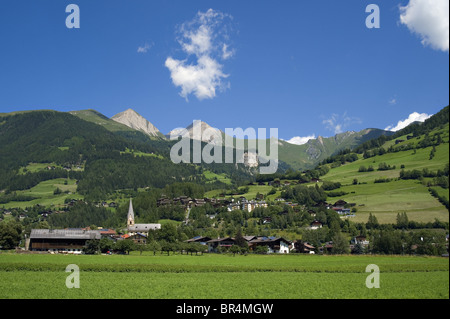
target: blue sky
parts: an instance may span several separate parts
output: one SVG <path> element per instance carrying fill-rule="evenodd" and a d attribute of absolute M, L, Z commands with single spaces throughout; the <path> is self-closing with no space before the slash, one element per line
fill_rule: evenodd
<path fill-rule="evenodd" d="M 448 0 L 365 0 L 280 1 L 248 0 L 244 1 L 120 0 L 67 0 L 2 0 L 0 7 L 0 112 L 39 109 L 66 111 L 93 108 L 109 117 L 131 107 L 145 117 L 165 134 L 177 127 L 186 127 L 195 119 L 202 120 L 217 128 L 278 128 L 280 139 L 326 136 L 349 130 L 359 130 L 370 127 L 395 129 L 399 121 L 427 118 L 449 104 Z M 76 3 L 80 9 L 80 29 L 66 28 L 66 5 Z M 376 3 L 380 9 L 380 29 L 366 28 L 366 5 Z M 441 6 L 447 7 L 447 13 L 442 13 Z"/>

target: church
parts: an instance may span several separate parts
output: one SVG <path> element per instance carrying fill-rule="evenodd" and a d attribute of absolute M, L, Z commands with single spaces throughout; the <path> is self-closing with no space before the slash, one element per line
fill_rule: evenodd
<path fill-rule="evenodd" d="M 127 227 L 128 235 L 132 237 L 141 236 L 148 237 L 149 231 L 151 231 L 161 229 L 161 224 L 135 224 L 135 219 L 133 207 L 132 202 L 132 200 L 130 199 L 128 215 L 127 216 Z"/>

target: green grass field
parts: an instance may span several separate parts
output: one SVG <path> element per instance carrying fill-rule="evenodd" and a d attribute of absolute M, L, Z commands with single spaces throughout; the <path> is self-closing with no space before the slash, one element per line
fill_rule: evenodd
<path fill-rule="evenodd" d="M 120 153 L 123 154 L 131 154 L 135 156 L 133 157 L 153 157 L 161 159 L 165 159 L 164 158 L 162 155 L 151 153 L 146 153 L 139 151 L 131 150 L 127 148 L 126 151 Z"/>
<path fill-rule="evenodd" d="M 256 255 L 241 256 L 206 254 L 202 256 L 174 255 L 168 256 L 149 253 L 140 254 L 136 252 L 131 255 L 93 256 L 0 254 L 0 298 L 7 299 L 87 298 L 110 299 L 118 298 L 133 299 L 215 299 L 224 297 L 236 299 L 303 299 L 330 298 L 337 299 L 357 298 L 367 299 L 428 298 L 449 299 L 449 259 L 434 257 L 386 256 L 358 256 Z M 68 264 L 77 264 L 80 269 L 80 289 L 68 289 L 65 285 L 68 274 L 64 271 Z M 364 271 L 369 264 L 377 264 L 380 269 L 380 289 L 368 289 L 365 284 L 368 274 Z"/>
<path fill-rule="evenodd" d="M 429 192 L 427 187 L 417 180 L 398 180 L 401 169 L 401 165 L 405 165 L 405 170 L 410 170 L 427 168 L 431 171 L 436 171 L 443 168 L 448 162 L 449 144 L 442 144 L 436 147 L 435 157 L 430 161 L 429 157 L 432 147 L 417 150 L 415 154 L 411 151 L 396 152 L 361 160 L 332 169 L 322 179 L 326 181 L 340 182 L 343 186 L 338 190 L 349 193 L 339 198 L 328 198 L 329 203 L 342 199 L 351 203 L 355 203 L 358 211 L 353 221 L 358 222 L 367 222 L 369 213 L 374 213 L 380 223 L 395 223 L 397 214 L 406 211 L 410 220 L 422 222 L 433 222 L 436 218 L 444 222 L 449 222 L 449 211 L 435 198 Z M 393 170 L 383 171 L 377 171 L 378 166 L 381 162 L 397 167 Z M 370 164 L 374 168 L 374 172 L 358 172 L 361 165 L 369 168 Z M 387 183 L 373 183 L 378 178 L 389 178 L 394 180 Z M 447 197 L 450 190 L 437 187 L 438 193 Z M 353 181 L 356 177 L 359 184 L 353 186 Z"/>
<path fill-rule="evenodd" d="M 207 180 L 209 182 L 219 181 L 226 184 L 231 185 L 232 183 L 231 179 L 227 177 L 225 173 L 221 174 L 217 174 L 208 170 L 205 170 L 203 173 L 204 176 Z"/>
<path fill-rule="evenodd" d="M 46 181 L 40 183 L 34 187 L 28 190 L 22 191 L 17 191 L 17 194 L 29 195 L 37 198 L 31 201 L 19 202 L 10 202 L 6 204 L 2 204 L 1 207 L 8 208 L 22 208 L 31 207 L 37 204 L 48 207 L 53 206 L 58 206 L 63 205 L 66 198 L 69 197 L 75 199 L 82 199 L 81 195 L 76 194 L 77 187 L 76 180 L 60 178 Z M 54 195 L 54 192 L 58 187 L 63 193 Z M 67 185 L 64 184 L 67 180 Z M 69 194 L 64 192 L 69 192 Z"/>

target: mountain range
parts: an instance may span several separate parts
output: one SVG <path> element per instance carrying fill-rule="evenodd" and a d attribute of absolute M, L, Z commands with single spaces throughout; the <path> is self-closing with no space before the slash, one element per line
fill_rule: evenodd
<path fill-rule="evenodd" d="M 373 128 L 369 128 L 358 132 L 350 131 L 346 132 L 330 137 L 324 137 L 320 136 L 302 145 L 292 144 L 286 141 L 279 139 L 278 144 L 279 160 L 285 163 L 293 169 L 303 170 L 312 168 L 324 159 L 344 149 L 355 147 L 367 141 L 383 135 L 390 136 L 394 132 Z M 100 125 L 113 132 L 130 131 L 139 131 L 151 139 L 170 140 L 170 134 L 178 133 L 180 129 L 175 129 L 166 134 L 161 133 L 156 126 L 132 109 L 129 109 L 115 115 L 110 119 L 95 110 L 90 110 L 74 111 L 70 113 L 84 120 Z M 225 133 L 218 129 L 212 127 L 205 122 L 199 121 L 202 133 L 209 128 L 209 134 L 196 137 L 194 133 L 194 122 L 184 128 L 192 139 L 200 138 L 204 143 L 214 142 L 214 138 L 221 138 L 224 144 Z"/>
<path fill-rule="evenodd" d="M 171 161 L 170 153 L 177 141 L 171 141 L 145 119 L 130 109 L 114 118 L 123 120 L 124 124 L 107 117 L 94 110 L 63 112 L 44 110 L 14 112 L 0 115 L 0 201 L 10 205 L 55 204 L 63 204 L 67 197 L 59 192 L 53 193 L 56 187 L 65 192 L 72 192 L 72 198 L 83 198 L 89 201 L 112 199 L 148 188 L 162 188 L 173 184 L 184 185 L 189 188 L 194 184 L 204 186 L 206 191 L 212 190 L 238 192 L 237 187 L 247 184 L 251 181 L 261 182 L 267 176 L 259 175 L 255 161 L 254 150 L 247 147 L 243 164 L 228 163 L 184 163 L 176 164 Z M 350 185 L 356 179 L 366 183 L 365 174 L 359 173 L 359 167 L 380 164 L 379 169 L 366 178 L 398 178 L 401 169 L 442 169 L 448 161 L 448 106 L 423 123 L 415 123 L 395 133 L 372 128 L 356 132 L 345 132 L 329 138 L 319 137 L 301 145 L 294 145 L 282 140 L 277 140 L 279 161 L 277 176 L 292 176 L 289 180 L 304 178 L 298 174 L 309 175 L 306 180 L 326 174 L 325 179 Z M 391 175 L 384 175 L 389 165 L 398 167 L 396 171 L 392 169 L 387 172 Z M 200 128 L 206 129 L 211 128 L 206 123 L 198 122 Z M 192 132 L 196 129 L 195 125 L 186 127 L 186 132 Z M 382 161 L 378 163 L 371 157 L 382 156 Z M 191 195 L 188 190 L 174 196 Z M 213 135 L 217 133 L 224 137 L 222 132 L 212 130 Z M 330 173 L 326 173 L 325 167 L 331 168 Z M 341 165 L 349 161 L 352 165 Z"/>

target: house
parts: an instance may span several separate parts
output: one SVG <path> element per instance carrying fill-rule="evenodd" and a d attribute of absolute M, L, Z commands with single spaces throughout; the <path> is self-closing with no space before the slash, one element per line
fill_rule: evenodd
<path fill-rule="evenodd" d="M 69 252 L 76 253 L 81 253 L 86 244 L 87 241 L 95 239 L 101 239 L 100 231 L 96 230 L 68 229 L 32 229 L 29 239 L 26 244 L 28 250 L 35 251 Z"/>
<path fill-rule="evenodd" d="M 219 250 L 226 249 L 228 249 L 235 244 L 235 239 L 230 237 L 224 237 L 226 238 L 221 238 L 213 239 L 207 242 L 208 246 L 208 252 L 219 252 Z"/>
<path fill-rule="evenodd" d="M 229 205 L 228 204 L 227 210 L 230 212 L 234 210 L 239 210 L 240 208 L 240 204 L 238 203 L 233 203 Z"/>
<path fill-rule="evenodd" d="M 332 209 L 338 213 L 340 215 L 349 215 L 351 214 L 351 210 L 348 208 L 333 207 Z"/>
<path fill-rule="evenodd" d="M 332 252 L 333 246 L 333 242 L 331 241 L 327 242 L 326 242 L 324 247 L 321 247 L 320 249 L 322 253 L 328 253 Z"/>
<path fill-rule="evenodd" d="M 312 217 L 316 217 L 316 212 L 312 210 L 308 210 L 308 214 Z"/>
<path fill-rule="evenodd" d="M 369 241 L 367 240 L 365 236 L 362 236 L 360 235 L 353 238 L 352 237 L 351 244 L 355 245 L 360 244 L 365 246 L 369 245 Z"/>
<path fill-rule="evenodd" d="M 333 208 L 335 208 L 342 209 L 346 207 L 344 206 L 348 204 L 347 202 L 343 200 L 340 200 L 336 202 L 333 206 Z"/>
<path fill-rule="evenodd" d="M 315 230 L 323 227 L 323 225 L 320 221 L 314 220 L 310 225 L 309 229 Z"/>
<path fill-rule="evenodd" d="M 257 237 L 249 242 L 250 249 L 253 250 L 257 247 L 260 246 L 267 246 L 268 250 L 268 253 L 280 253 L 285 254 L 290 252 L 290 246 L 292 242 L 281 237 L 280 238 L 272 237 Z"/>
<path fill-rule="evenodd" d="M 185 241 L 187 243 L 199 243 L 203 245 L 207 245 L 207 242 L 211 240 L 211 238 L 209 237 L 197 236 L 193 238 Z"/>
<path fill-rule="evenodd" d="M 138 232 L 128 236 L 127 239 L 133 240 L 136 244 L 147 244 L 148 235 Z"/>
<path fill-rule="evenodd" d="M 301 241 L 297 241 L 294 245 L 295 248 L 298 253 L 315 254 L 315 247 L 306 242 Z"/>
<path fill-rule="evenodd" d="M 109 237 L 111 238 L 117 235 L 116 231 L 112 229 L 99 229 L 100 235 L 101 233 L 102 238 L 105 237 Z"/>

